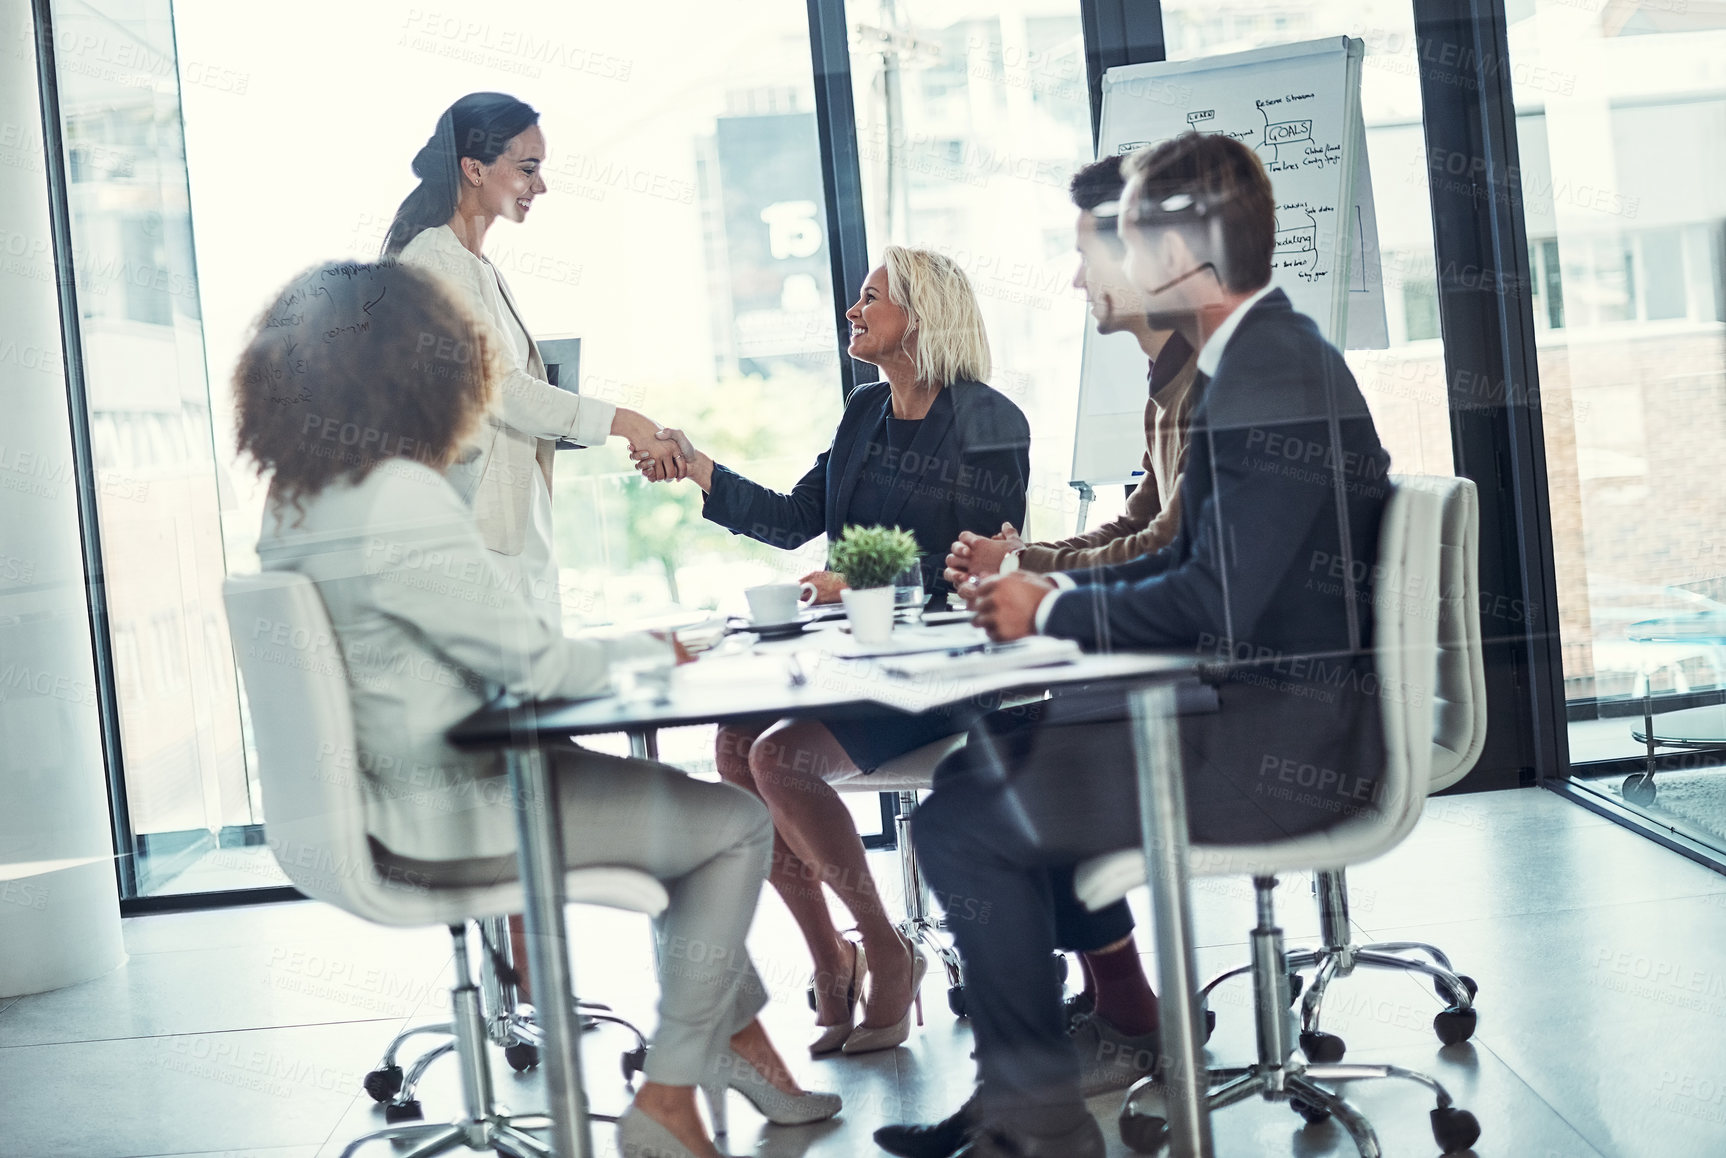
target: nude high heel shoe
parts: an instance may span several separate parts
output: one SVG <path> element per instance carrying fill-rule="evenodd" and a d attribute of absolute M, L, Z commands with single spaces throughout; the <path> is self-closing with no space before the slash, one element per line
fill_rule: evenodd
<path fill-rule="evenodd" d="M 707 1103 L 716 1138 L 724 1138 L 728 1132 L 728 1115 L 725 1102 L 727 1091 L 735 1090 L 745 1097 L 764 1118 L 776 1125 L 803 1125 L 826 1120 L 838 1114 L 843 1107 L 842 1099 L 836 1094 L 814 1091 L 790 1094 L 773 1085 L 753 1064 L 733 1049 L 728 1048 L 715 1058 L 701 1084 L 701 1089 Z"/>
<path fill-rule="evenodd" d="M 809 1044 L 809 1053 L 813 1058 L 839 1051 L 853 1031 L 856 1008 L 861 994 L 862 982 L 867 970 L 866 955 L 862 944 L 854 942 L 846 942 L 854 947 L 853 962 L 846 993 L 847 1011 L 844 1021 L 831 1026 L 819 1027 L 821 1033 Z"/>
<path fill-rule="evenodd" d="M 913 1000 L 899 1020 L 892 1025 L 883 1027 L 856 1027 L 846 1039 L 841 1049 L 844 1054 L 852 1055 L 895 1048 L 909 1039 L 912 1010 L 916 1011 L 918 1027 L 923 1025 L 921 987 L 928 969 L 928 960 L 913 944 L 912 982 Z"/>
<path fill-rule="evenodd" d="M 624 1158 L 697 1158 L 694 1154 L 663 1125 L 631 1104 L 617 1120 L 619 1154 Z M 722 1150 L 722 1158 L 730 1158 Z"/>

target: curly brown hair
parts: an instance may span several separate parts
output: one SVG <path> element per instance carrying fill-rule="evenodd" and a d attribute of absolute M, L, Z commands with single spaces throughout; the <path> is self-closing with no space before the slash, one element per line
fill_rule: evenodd
<path fill-rule="evenodd" d="M 377 463 L 401 456 L 443 471 L 453 460 L 491 403 L 498 378 L 497 355 L 466 308 L 432 274 L 393 262 L 325 264 L 293 277 L 255 321 L 233 377 L 238 449 L 254 460 L 260 476 L 270 471 L 277 498 L 295 505 L 337 480 L 360 481 Z"/>

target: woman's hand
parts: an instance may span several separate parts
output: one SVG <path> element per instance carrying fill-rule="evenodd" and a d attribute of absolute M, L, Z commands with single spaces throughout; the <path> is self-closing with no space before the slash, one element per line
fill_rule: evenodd
<path fill-rule="evenodd" d="M 656 440 L 660 446 L 671 444 L 673 458 L 680 472 L 674 477 L 692 479 L 704 491 L 710 491 L 712 482 L 713 459 L 695 448 L 682 430 L 674 428 L 657 430 Z M 645 452 L 635 451 L 636 466 L 652 481 L 655 476 L 650 472 L 655 464 L 653 458 Z"/>
<path fill-rule="evenodd" d="M 816 591 L 815 604 L 831 604 L 840 602 L 840 592 L 849 588 L 845 578 L 842 574 L 823 570 L 808 573 L 800 578 L 799 582 L 812 584 Z"/>
<path fill-rule="evenodd" d="M 662 428 L 635 410 L 619 407 L 614 417 L 610 434 L 625 438 L 638 467 L 651 482 L 685 478 L 682 459 L 675 445 L 655 437 Z"/>

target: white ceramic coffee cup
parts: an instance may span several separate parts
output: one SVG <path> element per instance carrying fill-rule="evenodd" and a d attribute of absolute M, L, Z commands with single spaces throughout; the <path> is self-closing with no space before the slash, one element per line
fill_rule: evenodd
<path fill-rule="evenodd" d="M 752 587 L 745 590 L 753 622 L 762 626 L 786 624 L 796 620 L 799 611 L 813 604 L 819 594 L 812 583 L 775 583 Z"/>

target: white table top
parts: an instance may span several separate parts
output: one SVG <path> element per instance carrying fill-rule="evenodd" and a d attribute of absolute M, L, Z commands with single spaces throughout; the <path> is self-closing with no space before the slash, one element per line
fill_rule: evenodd
<path fill-rule="evenodd" d="M 832 719 L 913 714 L 1003 692 L 1107 681 L 1147 682 L 1180 678 L 1193 672 L 1196 658 L 1189 652 L 1132 652 L 1079 656 L 1075 661 L 1047 666 L 1019 666 L 1012 649 L 984 656 L 966 655 L 944 664 L 940 653 L 919 663 L 931 669 L 912 677 L 891 673 L 892 659 L 846 658 L 860 651 L 879 653 L 890 648 L 860 648 L 836 621 L 827 621 L 792 639 L 766 642 L 747 634 L 728 636 L 723 644 L 673 672 L 667 699 L 663 703 L 617 697 L 490 706 L 451 729 L 450 740 L 462 746 L 495 747 L 545 734 L 564 736 L 714 723 L 766 715 Z M 985 640 L 981 630 L 957 622 L 936 627 L 897 626 L 892 651 L 968 648 Z M 1042 649 L 1058 642 L 1038 638 L 1029 647 Z M 803 675 L 802 683 L 793 683 L 793 668 Z"/>

